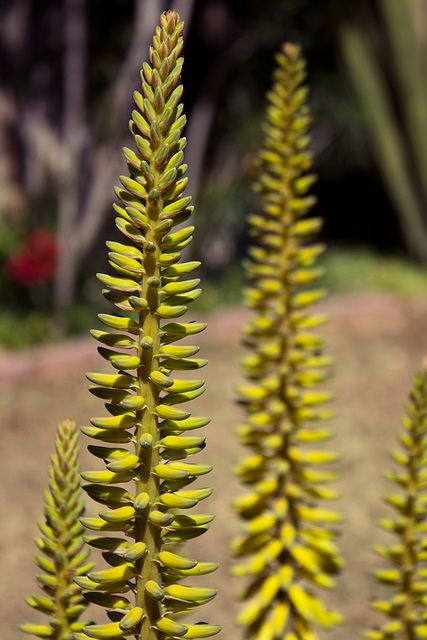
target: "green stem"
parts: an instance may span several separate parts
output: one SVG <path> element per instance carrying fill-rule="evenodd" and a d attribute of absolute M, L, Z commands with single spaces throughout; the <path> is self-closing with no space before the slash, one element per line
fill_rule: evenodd
<path fill-rule="evenodd" d="M 292 183 L 292 166 L 288 163 L 283 167 L 281 188 L 282 202 L 282 210 L 280 216 L 282 223 L 282 229 L 281 248 L 279 257 L 282 291 L 281 295 L 282 309 L 280 309 L 281 319 L 279 326 L 279 335 L 281 335 L 281 346 L 280 361 L 283 365 L 283 369 L 280 373 L 280 384 L 278 397 L 284 408 L 281 418 L 278 423 L 276 429 L 283 437 L 282 445 L 278 455 L 279 459 L 287 460 L 291 468 L 284 471 L 281 475 L 277 490 L 277 497 L 284 496 L 290 501 L 287 486 L 293 474 L 292 463 L 289 454 L 289 449 L 292 444 L 292 435 L 298 426 L 295 411 L 294 401 L 290 398 L 289 387 L 292 381 L 289 357 L 290 345 L 290 337 L 292 333 L 290 296 L 292 287 L 289 277 L 292 249 L 292 236 L 291 231 L 294 215 L 289 204 L 293 196 Z M 278 567 L 283 566 L 295 566 L 295 562 L 288 549 L 284 549 L 277 560 Z M 297 531 L 298 523 L 292 505 L 290 503 L 285 520 Z M 293 147 L 290 138 L 290 126 L 283 126 L 283 148 Z M 286 112 L 292 113 L 291 104 L 294 88 L 292 85 L 286 98 Z M 289 602 L 289 598 L 285 590 L 280 590 L 278 595 L 280 599 Z M 275 536 L 280 539 L 280 530 L 284 523 L 279 521 L 276 525 Z"/>
<path fill-rule="evenodd" d="M 58 554 L 62 561 L 61 566 L 57 573 L 58 583 L 58 587 L 55 594 L 55 604 L 56 606 L 55 615 L 60 625 L 55 629 L 53 636 L 53 640 L 60 640 L 65 637 L 70 632 L 68 619 L 65 610 L 68 605 L 68 599 L 64 598 L 64 592 L 69 588 L 70 580 L 66 549 L 61 536 L 58 541 Z M 62 530 L 66 530 L 66 524 L 63 517 L 62 519 Z"/>
<path fill-rule="evenodd" d="M 409 478 L 407 502 L 405 512 L 407 523 L 403 535 L 403 545 L 404 547 L 402 565 L 402 592 L 406 597 L 401 610 L 401 617 L 403 629 L 403 640 L 416 640 L 416 637 L 413 625 L 414 618 L 413 613 L 414 606 L 413 597 L 414 590 L 413 585 L 413 578 L 416 562 L 416 558 L 414 546 L 414 542 L 416 535 L 416 495 L 418 480 L 418 470 L 420 467 L 420 452 L 422 445 L 420 441 L 419 426 L 417 423 L 414 427 L 413 441 L 409 455 Z"/>
<path fill-rule="evenodd" d="M 150 472 L 159 462 L 158 450 L 153 447 L 159 439 L 158 420 L 155 413 L 159 400 L 159 390 L 149 379 L 150 373 L 158 368 L 158 360 L 152 357 L 160 347 L 160 319 L 154 314 L 159 304 L 159 298 L 156 287 L 149 284 L 156 281 L 160 284 L 160 269 L 158 259 L 162 251 L 153 230 L 158 220 L 163 204 L 161 199 L 157 206 L 148 204 L 147 213 L 151 226 L 146 233 L 146 241 L 155 247 L 154 251 L 144 253 L 143 265 L 146 273 L 143 277 L 141 297 L 148 301 L 148 309 L 139 313 L 140 325 L 142 329 L 140 336 L 140 346 L 141 366 L 138 370 L 140 395 L 146 399 L 146 407 L 144 411 L 141 425 L 137 430 L 137 453 L 142 461 L 140 475 L 136 485 L 137 493 L 146 492 L 149 497 L 148 507 L 144 510 L 144 514 L 136 518 L 137 535 L 136 540 L 145 542 L 147 551 L 139 563 L 138 570 L 136 605 L 143 608 L 147 615 L 140 623 L 140 637 L 146 640 L 156 640 L 159 634 L 152 628 L 161 615 L 160 603 L 152 598 L 145 590 L 145 584 L 151 580 L 160 584 L 161 578 L 156 557 L 161 550 L 161 531 L 159 527 L 151 524 L 148 520 L 149 508 L 159 502 L 160 494 L 159 479 Z M 149 166 L 155 177 L 152 192 L 158 189 L 160 174 L 153 160 Z M 149 436 L 149 446 L 141 445 L 141 438 Z M 151 342 L 151 348 L 147 349 L 142 346 L 142 340 L 146 343 L 147 339 Z M 162 135 L 160 145 L 164 142 Z"/>
<path fill-rule="evenodd" d="M 158 451 L 153 446 L 159 438 L 157 417 L 154 413 L 159 402 L 159 391 L 151 382 L 149 378 L 150 373 L 157 368 L 157 360 L 152 356 L 160 348 L 159 327 L 159 319 L 150 312 L 158 307 L 158 298 L 156 290 L 149 286 L 147 282 L 148 278 L 160 278 L 160 270 L 156 263 L 161 250 L 157 245 L 152 231 L 148 230 L 146 240 L 156 244 L 156 252 L 145 254 L 144 263 L 146 274 L 143 278 L 143 286 L 141 296 L 148 300 L 150 311 L 140 311 L 140 325 L 142 329 L 140 337 L 140 345 L 143 340 L 152 339 L 151 349 L 140 348 L 142 363 L 138 370 L 139 394 L 146 399 L 146 408 L 141 413 L 141 423 L 137 430 L 136 452 L 142 461 L 140 474 L 136 484 L 136 495 L 145 492 L 149 497 L 148 506 L 141 515 L 136 518 L 136 542 L 141 541 L 145 543 L 147 551 L 137 565 L 137 584 L 136 605 L 142 607 L 148 615 L 140 623 L 140 637 L 149 640 L 157 640 L 158 634 L 152 627 L 161 614 L 160 603 L 154 600 L 146 593 L 145 584 L 150 580 L 160 583 L 160 573 L 155 558 L 161 549 L 160 528 L 148 522 L 149 508 L 159 501 L 160 494 L 159 481 L 150 471 L 159 461 Z M 148 208 L 150 221 L 154 224 L 158 216 L 158 212 Z M 146 442 L 141 443 L 143 438 Z"/>

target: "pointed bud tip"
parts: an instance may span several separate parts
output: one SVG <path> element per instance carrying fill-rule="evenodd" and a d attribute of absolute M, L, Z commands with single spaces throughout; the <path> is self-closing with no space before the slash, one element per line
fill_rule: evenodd
<path fill-rule="evenodd" d="M 183 24 L 179 15 L 176 10 L 169 10 L 161 14 L 160 21 L 160 26 L 166 29 L 168 35 L 172 35 L 177 27 L 180 27 L 181 32 L 183 28 Z"/>
<path fill-rule="evenodd" d="M 282 50 L 285 55 L 290 58 L 294 60 L 296 60 L 301 54 L 301 46 L 290 42 L 285 42 L 282 46 Z"/>

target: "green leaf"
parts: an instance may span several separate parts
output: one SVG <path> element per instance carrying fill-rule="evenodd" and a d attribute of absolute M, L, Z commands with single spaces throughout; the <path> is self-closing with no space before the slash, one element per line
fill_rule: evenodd
<path fill-rule="evenodd" d="M 180 420 L 184 420 L 190 416 L 190 412 L 178 409 L 165 404 L 160 404 L 156 407 L 155 411 L 159 417 L 163 419 Z"/>
<path fill-rule="evenodd" d="M 167 551 L 162 551 L 158 554 L 158 558 L 162 564 L 173 569 L 192 569 L 197 565 L 197 561 L 191 560 L 183 557 L 171 552 Z"/>
<path fill-rule="evenodd" d="M 196 638 L 203 638 L 210 637 L 217 634 L 221 631 L 222 627 L 218 625 L 211 625 L 204 623 L 198 623 L 193 625 L 188 625 L 188 631 L 181 637 L 187 638 L 188 640 Z"/>
<path fill-rule="evenodd" d="M 98 639 L 107 639 L 122 638 L 122 630 L 117 622 L 99 625 L 89 625 L 84 628 L 84 632 L 88 637 Z"/>
<path fill-rule="evenodd" d="M 51 638 L 53 633 L 52 628 L 47 625 L 27 623 L 22 623 L 24 624 L 19 625 L 19 629 L 24 632 L 44 638 Z"/>
<path fill-rule="evenodd" d="M 211 419 L 208 417 L 192 417 L 187 419 L 176 422 L 170 420 L 166 420 L 161 426 L 164 428 L 177 429 L 188 430 L 197 429 L 205 426 L 210 423 Z"/>
<path fill-rule="evenodd" d="M 115 290 L 119 291 L 128 292 L 141 291 L 141 287 L 139 283 L 134 280 L 127 278 L 119 278 L 111 276 L 104 274 L 99 273 L 95 276 L 105 285 Z"/>
<path fill-rule="evenodd" d="M 130 389 L 137 381 L 137 379 L 130 375 L 126 374 L 109 374 L 87 373 L 86 376 L 88 380 L 96 384 L 104 386 L 110 386 L 115 388 L 124 389 Z"/>
<path fill-rule="evenodd" d="M 167 586 L 163 589 L 165 594 L 170 598 L 196 603 L 208 602 L 216 596 L 218 590 L 209 588 L 199 588 L 175 584 Z"/>
<path fill-rule="evenodd" d="M 119 623 L 120 628 L 125 631 L 126 631 L 137 625 L 142 619 L 144 616 L 144 610 L 140 607 L 133 607 L 130 611 L 125 614 Z"/>
<path fill-rule="evenodd" d="M 157 442 L 155 445 L 179 450 L 180 449 L 185 449 L 200 446 L 204 444 L 205 440 L 204 436 L 177 436 L 169 435 L 171 436 L 166 436 Z"/>
<path fill-rule="evenodd" d="M 156 625 L 157 629 L 163 633 L 169 636 L 177 637 L 181 637 L 188 631 L 188 627 L 184 625 L 180 624 L 169 618 L 165 617 L 156 620 Z"/>
<path fill-rule="evenodd" d="M 128 563 L 124 563 L 114 567 L 104 570 L 98 571 L 94 571 L 88 574 L 89 579 L 101 584 L 104 584 L 123 581 L 121 580 L 128 579 L 134 575 L 135 568 L 132 564 Z"/>

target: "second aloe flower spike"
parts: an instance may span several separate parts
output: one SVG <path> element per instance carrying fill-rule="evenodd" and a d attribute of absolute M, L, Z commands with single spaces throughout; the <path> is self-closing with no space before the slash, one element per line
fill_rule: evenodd
<path fill-rule="evenodd" d="M 315 626 L 331 627 L 341 621 L 340 615 L 327 609 L 316 594 L 316 587 L 334 587 L 333 576 L 343 565 L 334 541 L 335 534 L 331 527 L 342 518 L 338 512 L 319 506 L 318 502 L 335 498 L 337 493 L 326 486 L 336 475 L 324 466 L 337 458 L 333 452 L 311 446 L 330 438 L 331 430 L 321 424 L 334 413 L 320 406 L 332 398 L 329 392 L 312 389 L 329 377 L 325 368 L 331 361 L 320 353 L 325 342 L 311 329 L 325 321 L 325 315 L 310 312 L 310 305 L 320 299 L 324 292 L 312 286 L 322 271 L 314 265 L 323 248 L 320 244 L 309 244 L 309 237 L 321 227 L 321 219 L 305 217 L 314 200 L 307 192 L 315 177 L 305 172 L 311 167 L 311 156 L 307 149 L 310 119 L 306 105 L 305 64 L 298 46 L 286 43 L 277 57 L 273 88 L 269 95 L 264 147 L 259 155 L 259 169 L 256 189 L 262 196 L 263 212 L 249 217 L 249 227 L 253 242 L 246 265 L 247 281 L 246 304 L 255 311 L 253 318 L 244 329 L 249 354 L 243 362 L 248 381 L 238 389 L 246 414 L 245 424 L 238 429 L 242 443 L 251 451 L 238 464 L 237 473 L 249 490 L 236 500 L 235 507 L 245 521 L 242 535 L 234 541 L 234 554 L 244 560 L 233 567 L 235 575 L 248 577 L 249 583 L 241 595 L 246 601 L 237 620 L 247 627 L 247 637 L 259 640 L 315 640 Z"/>

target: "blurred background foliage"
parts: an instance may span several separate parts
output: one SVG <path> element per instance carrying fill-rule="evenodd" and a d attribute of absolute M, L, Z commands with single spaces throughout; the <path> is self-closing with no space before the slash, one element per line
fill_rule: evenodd
<path fill-rule="evenodd" d="M 127 172 L 120 148 L 132 143 L 126 128 L 132 104 L 131 94 L 139 85 L 138 73 L 160 12 L 174 6 L 186 21 L 185 65 L 183 75 L 185 108 L 188 118 L 186 160 L 189 164 L 190 192 L 196 196 L 196 235 L 191 249 L 195 259 L 201 258 L 206 291 L 201 303 L 205 308 L 240 301 L 241 273 L 239 263 L 246 246 L 245 215 L 258 206 L 250 187 L 254 153 L 260 143 L 265 93 L 269 86 L 274 54 L 284 40 L 299 42 L 307 59 L 313 122 L 312 147 L 315 154 L 317 213 L 324 218 L 323 239 L 334 248 L 325 260 L 329 288 L 380 288 L 412 294 L 425 290 L 427 279 L 421 266 L 427 262 L 427 167 L 422 155 L 427 152 L 426 64 L 427 0 L 356 0 L 351 3 L 329 0 L 167 0 L 2 0 L 0 16 L 0 343 L 16 347 L 86 329 L 100 310 L 100 287 L 93 273 L 107 269 L 104 239 L 115 237 L 111 204 L 119 173 Z"/>

